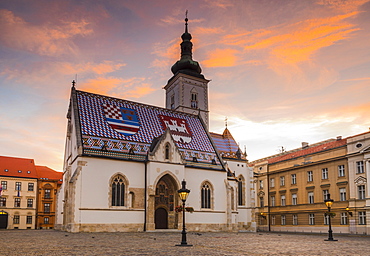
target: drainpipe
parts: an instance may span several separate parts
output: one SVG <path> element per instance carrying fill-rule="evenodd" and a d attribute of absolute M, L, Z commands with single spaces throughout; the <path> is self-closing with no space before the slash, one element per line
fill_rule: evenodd
<path fill-rule="evenodd" d="M 270 198 L 269 194 L 270 190 L 269 173 L 269 166 L 267 163 L 267 194 L 268 210 L 268 215 L 267 213 L 268 219 L 268 230 L 270 233 L 271 229 L 271 224 L 270 219 L 271 221 L 270 212 Z"/>
<path fill-rule="evenodd" d="M 144 185 L 144 226 L 143 230 L 144 232 L 146 231 L 147 219 L 147 167 L 148 159 L 148 155 L 147 153 L 146 158 L 144 164 L 145 164 L 145 168 Z"/>

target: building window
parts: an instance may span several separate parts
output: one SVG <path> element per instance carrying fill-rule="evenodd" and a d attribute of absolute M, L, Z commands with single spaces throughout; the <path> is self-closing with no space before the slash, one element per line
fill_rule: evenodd
<path fill-rule="evenodd" d="M 244 177 L 240 176 L 238 182 L 238 205 L 245 205 L 244 194 Z"/>
<path fill-rule="evenodd" d="M 20 216 L 18 215 L 14 215 L 13 220 L 13 224 L 19 224 Z"/>
<path fill-rule="evenodd" d="M 281 195 L 281 206 L 285 206 L 286 204 L 286 199 L 285 195 Z"/>
<path fill-rule="evenodd" d="M 358 187 L 358 199 L 365 199 L 365 185 L 361 185 L 359 186 Z"/>
<path fill-rule="evenodd" d="M 324 225 L 329 225 L 329 215 L 325 214 L 324 215 Z"/>
<path fill-rule="evenodd" d="M 28 191 L 34 191 L 34 183 L 28 183 Z"/>
<path fill-rule="evenodd" d="M 357 161 L 356 164 L 356 173 L 361 174 L 359 173 L 364 173 L 364 165 L 363 161 Z"/>
<path fill-rule="evenodd" d="M 306 180 L 309 182 L 313 182 L 313 171 L 308 171 L 307 174 L 308 179 Z"/>
<path fill-rule="evenodd" d="M 172 95 L 170 99 L 171 110 L 172 109 L 174 109 L 175 108 L 175 104 L 174 95 Z"/>
<path fill-rule="evenodd" d="M 50 213 L 50 203 L 44 203 L 44 212 L 46 213 Z"/>
<path fill-rule="evenodd" d="M 281 176 L 280 179 L 280 186 L 285 186 L 285 176 Z"/>
<path fill-rule="evenodd" d="M 362 212 L 358 212 L 358 224 L 361 225 L 366 225 L 366 212 L 364 211 L 360 211 Z"/>
<path fill-rule="evenodd" d="M 192 93 L 191 96 L 191 108 L 196 108 L 194 109 L 198 108 L 197 94 L 196 93 Z"/>
<path fill-rule="evenodd" d="M 310 204 L 314 204 L 314 192 L 308 192 L 308 203 Z"/>
<path fill-rule="evenodd" d="M 274 178 L 270 178 L 270 187 L 273 187 L 271 188 L 275 187 L 275 179 Z"/>
<path fill-rule="evenodd" d="M 170 145 L 167 143 L 165 146 L 165 159 L 168 160 L 170 159 Z"/>
<path fill-rule="evenodd" d="M 259 180 L 259 189 L 263 189 L 263 180 Z"/>
<path fill-rule="evenodd" d="M 292 205 L 297 205 L 297 194 L 292 194 Z"/>
<path fill-rule="evenodd" d="M 339 189 L 340 197 L 340 201 L 346 201 L 346 188 L 341 188 Z"/>
<path fill-rule="evenodd" d="M 292 174 L 291 177 L 291 183 L 292 185 L 296 184 L 296 174 Z"/>
<path fill-rule="evenodd" d="M 6 207 L 6 198 L 4 197 L 0 197 L 0 207 Z"/>
<path fill-rule="evenodd" d="M 45 189 L 44 192 L 44 198 L 46 199 L 50 199 L 51 197 L 51 190 L 49 189 Z"/>
<path fill-rule="evenodd" d="M 1 184 L 2 190 L 7 190 L 7 181 L 1 181 Z"/>
<path fill-rule="evenodd" d="M 270 199 L 271 197 L 271 206 L 274 207 L 275 205 L 275 196 L 271 196 Z"/>
<path fill-rule="evenodd" d="M 20 207 L 21 201 L 21 199 L 19 198 L 15 198 L 14 201 L 14 207 Z"/>
<path fill-rule="evenodd" d="M 271 216 L 271 225 L 275 225 L 276 221 L 276 217 L 275 216 Z"/>
<path fill-rule="evenodd" d="M 315 225 L 315 215 L 313 214 L 309 214 L 309 225 Z"/>
<path fill-rule="evenodd" d="M 286 216 L 285 215 L 281 215 L 281 225 L 286 225 Z"/>
<path fill-rule="evenodd" d="M 28 208 L 32 208 L 33 206 L 33 199 L 27 199 L 27 206 Z"/>
<path fill-rule="evenodd" d="M 325 200 L 329 199 L 330 196 L 329 191 L 330 190 L 323 190 L 323 200 Z"/>
<path fill-rule="evenodd" d="M 340 222 L 341 220 L 340 224 L 343 225 L 347 225 L 348 222 L 346 221 L 348 220 L 347 213 L 346 212 L 342 212 L 341 214 L 341 218 Z"/>
<path fill-rule="evenodd" d="M 44 224 L 49 224 L 49 217 L 44 217 Z"/>
<path fill-rule="evenodd" d="M 21 191 L 21 182 L 16 182 L 15 185 L 15 190 L 17 191 Z"/>
<path fill-rule="evenodd" d="M 292 223 L 294 225 L 298 225 L 298 216 L 299 215 L 293 214 L 293 218 Z"/>
<path fill-rule="evenodd" d="M 345 166 L 343 165 L 338 165 L 338 176 L 340 177 L 344 177 L 345 175 Z"/>
<path fill-rule="evenodd" d="M 26 219 L 26 224 L 32 224 L 32 216 L 28 215 Z"/>
<path fill-rule="evenodd" d="M 260 207 L 265 207 L 265 200 L 262 195 L 260 198 Z"/>
<path fill-rule="evenodd" d="M 328 169 L 327 168 L 323 168 L 322 171 L 322 178 L 323 180 L 328 179 Z"/>
<path fill-rule="evenodd" d="M 211 209 L 211 193 L 212 192 L 211 188 L 209 184 L 203 184 L 201 191 L 201 208 Z"/>
<path fill-rule="evenodd" d="M 124 206 L 125 204 L 125 185 L 123 177 L 119 175 L 117 175 L 113 180 L 111 186 L 112 203 L 111 201 L 112 206 Z"/>

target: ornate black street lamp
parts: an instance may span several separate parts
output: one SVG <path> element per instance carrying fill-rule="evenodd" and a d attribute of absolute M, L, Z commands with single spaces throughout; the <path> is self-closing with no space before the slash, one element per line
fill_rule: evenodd
<path fill-rule="evenodd" d="M 325 241 L 338 241 L 333 238 L 331 224 L 331 208 L 333 204 L 334 200 L 332 199 L 330 199 L 330 194 L 328 194 L 327 199 L 324 200 L 325 203 L 328 209 L 328 213 L 327 213 L 329 221 L 328 224 L 329 224 L 328 239 L 325 239 Z"/>
<path fill-rule="evenodd" d="M 185 203 L 190 191 L 189 189 L 186 189 L 186 182 L 184 179 L 182 182 L 182 188 L 178 190 L 178 192 L 179 196 L 182 201 L 183 222 L 182 237 L 182 239 L 181 244 L 175 245 L 178 246 L 193 246 L 188 244 L 187 243 L 186 234 L 187 236 L 187 234 L 185 226 Z"/>

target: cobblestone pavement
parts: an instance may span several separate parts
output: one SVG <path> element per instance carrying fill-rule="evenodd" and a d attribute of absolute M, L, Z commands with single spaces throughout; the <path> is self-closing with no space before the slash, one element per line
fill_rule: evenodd
<path fill-rule="evenodd" d="M 311 234 L 262 233 L 197 233 L 189 232 L 187 236 L 188 245 L 192 243 L 193 247 L 184 247 L 174 246 L 181 242 L 181 232 L 110 233 L 70 233 L 52 230 L 0 230 L 0 255 L 177 255 L 294 255 L 370 255 L 370 236 L 347 236 L 334 234 L 335 242 L 324 241 L 327 235 Z"/>

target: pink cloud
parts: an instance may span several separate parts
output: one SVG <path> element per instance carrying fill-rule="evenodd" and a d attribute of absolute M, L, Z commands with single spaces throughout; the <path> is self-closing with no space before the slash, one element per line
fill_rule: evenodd
<path fill-rule="evenodd" d="M 14 15 L 14 13 L 8 10 L 2 9 L 0 12 L 0 30 L 2 31 L 2 35 L 0 42 L 4 45 L 8 47 L 30 52 L 41 55 L 50 56 L 59 56 L 68 53 L 75 53 L 79 50 L 77 48 L 71 39 L 77 35 L 86 36 L 94 32 L 88 28 L 89 23 L 82 19 L 80 22 L 63 22 L 60 26 L 55 25 L 45 24 L 37 26 L 36 25 L 32 25 L 21 18 Z"/>

